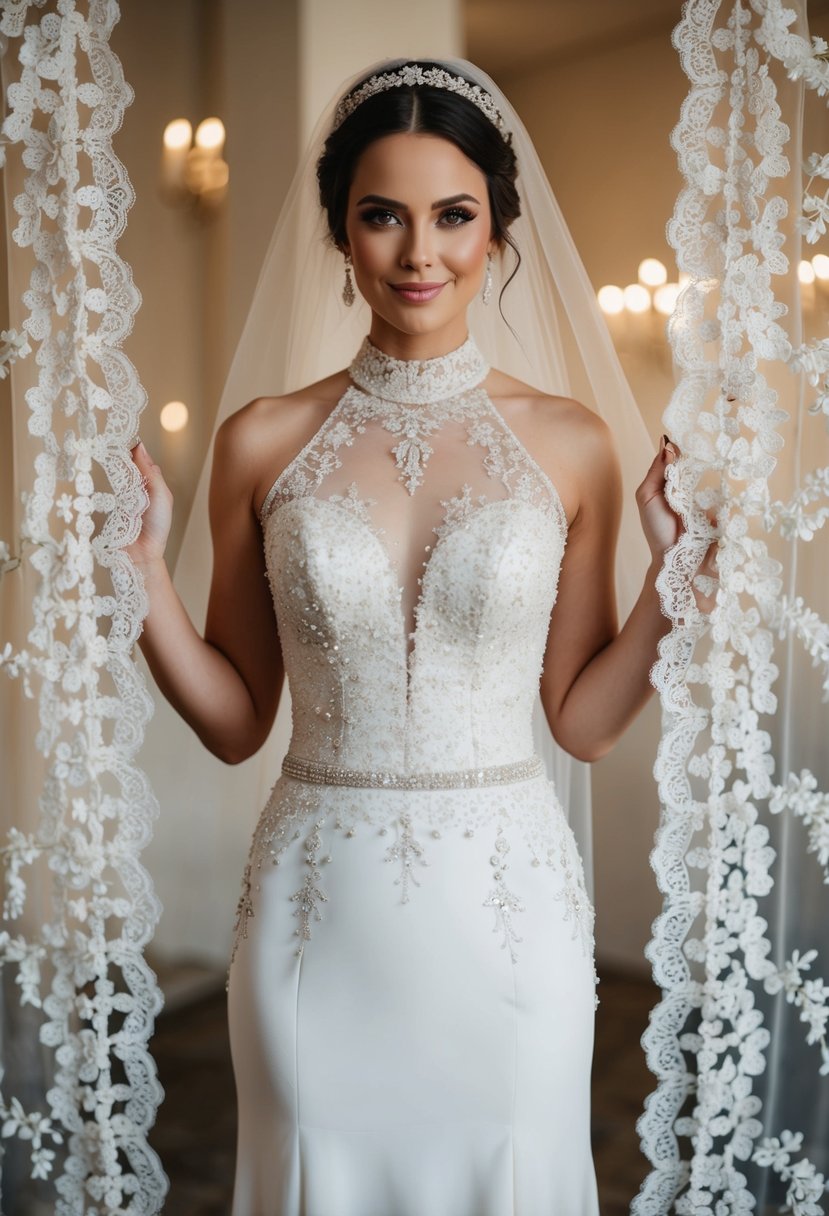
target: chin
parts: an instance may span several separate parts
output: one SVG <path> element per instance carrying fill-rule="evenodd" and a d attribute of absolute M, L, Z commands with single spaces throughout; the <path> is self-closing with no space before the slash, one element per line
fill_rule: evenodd
<path fill-rule="evenodd" d="M 406 334 L 415 335 L 439 332 L 461 322 L 465 323 L 468 303 L 462 307 L 453 309 L 450 314 L 443 310 L 430 310 L 428 306 L 416 306 L 404 307 L 392 310 L 375 310 L 385 323 Z"/>

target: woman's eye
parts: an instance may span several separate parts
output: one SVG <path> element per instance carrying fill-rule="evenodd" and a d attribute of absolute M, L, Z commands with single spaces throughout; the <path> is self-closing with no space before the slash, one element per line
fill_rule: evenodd
<path fill-rule="evenodd" d="M 397 217 L 393 212 L 383 209 L 377 208 L 362 213 L 362 219 L 366 222 L 381 227 L 390 226 L 398 222 Z"/>
<path fill-rule="evenodd" d="M 449 226 L 459 226 L 472 220 L 475 218 L 475 214 L 465 208 L 457 207 L 449 210 L 442 215 L 441 220 Z"/>
<path fill-rule="evenodd" d="M 374 208 L 361 213 L 362 220 L 370 225 L 378 227 L 387 227 L 398 226 L 401 222 L 398 216 L 390 210 L 381 208 Z M 440 216 L 439 223 L 444 226 L 453 227 L 458 227 L 476 218 L 475 214 L 463 207 L 450 208 Z"/>

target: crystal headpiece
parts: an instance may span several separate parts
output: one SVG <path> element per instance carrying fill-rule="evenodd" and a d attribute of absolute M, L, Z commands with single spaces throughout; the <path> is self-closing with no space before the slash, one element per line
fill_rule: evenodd
<path fill-rule="evenodd" d="M 453 92 L 465 97 L 479 108 L 506 139 L 508 135 L 504 120 L 489 93 L 479 85 L 470 82 L 461 76 L 452 74 L 441 68 L 423 68 L 417 65 L 408 64 L 397 70 L 372 76 L 356 90 L 346 95 L 339 103 L 335 113 L 332 130 L 336 130 L 346 118 L 369 97 L 399 86 L 427 85 Z"/>

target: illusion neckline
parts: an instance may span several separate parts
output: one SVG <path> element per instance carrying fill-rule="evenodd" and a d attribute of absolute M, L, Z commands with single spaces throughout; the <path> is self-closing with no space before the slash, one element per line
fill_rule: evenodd
<path fill-rule="evenodd" d="M 478 386 L 486 377 L 490 369 L 470 334 L 461 346 L 445 355 L 422 360 L 406 360 L 396 358 L 379 349 L 367 335 L 349 368 L 349 375 L 355 384 L 373 397 L 400 404 L 428 404 L 449 400 Z"/>

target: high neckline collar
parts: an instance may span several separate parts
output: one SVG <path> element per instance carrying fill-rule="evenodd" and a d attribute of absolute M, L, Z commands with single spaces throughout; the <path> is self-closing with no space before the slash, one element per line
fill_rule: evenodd
<path fill-rule="evenodd" d="M 453 398 L 481 384 L 490 370 L 473 339 L 470 335 L 461 346 L 445 355 L 422 360 L 407 360 L 399 359 L 382 352 L 367 336 L 348 370 L 353 382 L 373 397 L 402 404 L 428 404 Z"/>

